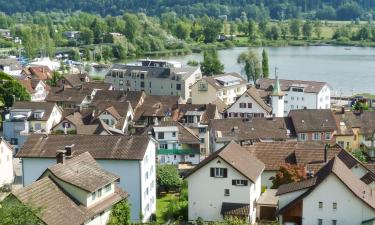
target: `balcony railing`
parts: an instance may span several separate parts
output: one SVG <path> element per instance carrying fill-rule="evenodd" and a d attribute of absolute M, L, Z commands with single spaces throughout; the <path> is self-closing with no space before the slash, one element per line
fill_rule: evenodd
<path fill-rule="evenodd" d="M 162 155 L 179 155 L 194 154 L 198 154 L 200 153 L 199 149 L 158 149 L 157 152 L 157 154 Z"/>

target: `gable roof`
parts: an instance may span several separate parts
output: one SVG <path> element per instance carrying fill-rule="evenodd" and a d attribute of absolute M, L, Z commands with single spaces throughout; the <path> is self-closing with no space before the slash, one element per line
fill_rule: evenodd
<path fill-rule="evenodd" d="M 319 93 L 322 88 L 327 85 L 329 85 L 325 82 L 310 81 L 294 80 L 289 80 L 281 79 L 279 80 L 281 91 L 289 91 L 291 87 L 303 87 L 305 93 Z M 271 79 L 261 78 L 263 79 L 258 79 L 256 83 L 258 88 L 264 90 L 271 92 L 276 81 L 276 79 Z"/>
<path fill-rule="evenodd" d="M 279 210 L 279 213 L 283 213 L 297 202 L 301 200 L 307 196 L 318 186 L 331 174 L 335 175 L 353 194 L 356 197 L 362 201 L 370 207 L 370 208 L 375 209 L 375 195 L 372 195 L 372 189 L 358 178 L 345 164 L 339 157 L 334 157 L 323 167 L 319 170 L 315 177 L 309 179 L 304 181 L 293 183 L 281 185 L 278 190 L 277 195 L 281 195 L 292 192 L 304 189 L 307 189 L 307 191 L 295 199 L 287 205 Z"/>
<path fill-rule="evenodd" d="M 37 79 L 44 80 L 51 79 L 52 77 L 52 72 L 49 68 L 48 66 L 32 66 L 28 68 L 28 70 L 32 76 L 36 77 Z"/>
<path fill-rule="evenodd" d="M 48 167 L 44 174 L 48 171 L 49 172 L 59 179 L 89 192 L 92 193 L 108 184 L 109 184 L 120 179 L 118 176 L 108 172 L 103 169 L 99 165 L 89 152 L 86 152 L 69 159 L 64 163 L 59 163 L 52 166 Z"/>
<path fill-rule="evenodd" d="M 336 116 L 338 119 L 340 124 L 342 123 L 343 127 L 347 127 L 347 129 L 352 133 L 348 133 L 353 135 L 352 128 L 359 128 L 359 134 L 363 135 L 367 138 L 371 138 L 375 131 L 375 111 L 365 111 L 358 114 L 357 114 L 353 112 L 346 112 L 342 114 L 337 113 Z"/>
<path fill-rule="evenodd" d="M 102 102 L 107 102 L 105 101 L 112 102 L 124 102 L 129 101 L 133 109 L 137 107 L 142 103 L 145 96 L 144 92 L 140 91 L 130 91 L 110 90 L 98 90 L 95 95 L 92 101 L 91 105 L 95 106 Z"/>
<path fill-rule="evenodd" d="M 214 88 L 217 90 L 223 90 L 236 87 L 245 85 L 248 83 L 240 74 L 236 73 L 224 73 L 226 74 L 222 74 L 216 75 L 203 77 L 201 80 L 204 80 Z M 221 84 L 217 79 L 224 78 L 226 77 L 233 77 L 239 80 L 238 84 L 226 86 Z M 194 85 L 198 82 L 200 81 L 197 81 Z"/>
<path fill-rule="evenodd" d="M 78 73 L 74 74 L 69 74 L 65 75 L 62 79 L 63 79 L 69 84 L 73 87 L 75 87 L 83 84 L 90 81 L 88 74 L 84 73 Z M 63 84 L 65 83 L 60 82 Z M 87 78 L 88 80 L 88 81 L 86 80 Z"/>
<path fill-rule="evenodd" d="M 141 106 L 140 106 L 135 110 L 134 121 L 138 121 L 140 118 L 145 117 L 164 117 L 168 115 L 171 116 L 173 111 L 177 108 L 177 105 L 180 100 L 180 96 L 165 96 L 147 95 L 144 100 Z"/>
<path fill-rule="evenodd" d="M 82 224 L 94 216 L 100 213 L 123 199 L 128 197 L 128 194 L 117 187 L 115 189 L 115 193 L 102 201 L 100 203 L 88 208 L 69 196 L 63 189 L 54 182 L 52 178 L 48 177 L 44 177 L 34 182 L 30 185 L 11 192 L 18 200 L 27 206 L 36 208 L 40 208 L 41 212 L 37 214 L 38 218 L 42 220 L 45 224 L 52 225 L 64 225 L 68 224 L 73 225 L 78 225 Z"/>
<path fill-rule="evenodd" d="M 186 178 L 193 174 L 198 170 L 216 158 L 220 158 L 244 176 L 254 183 L 264 170 L 265 166 L 262 162 L 248 152 L 244 148 L 233 141 L 232 141 L 220 149 L 214 152 L 201 162 L 188 174 Z"/>
<path fill-rule="evenodd" d="M 258 91 L 259 90 L 254 87 L 251 87 L 245 91 L 241 96 L 237 98 L 236 102 L 235 102 L 224 111 L 226 111 L 229 109 L 240 100 L 242 96 L 247 95 L 253 99 L 257 104 L 267 112 L 270 113 L 272 112 L 272 107 L 265 103 L 265 102 L 261 97 Z"/>
<path fill-rule="evenodd" d="M 190 129 L 184 126 L 180 123 L 175 121 L 160 121 L 158 125 L 154 125 L 153 127 L 177 127 L 178 131 L 178 138 L 181 143 L 200 143 L 199 137 L 194 134 Z"/>
<path fill-rule="evenodd" d="M 56 106 L 57 109 L 61 112 L 60 108 L 54 103 L 52 102 L 15 102 L 12 108 L 12 110 L 29 110 L 33 111 L 42 110 L 44 111 L 43 117 L 37 120 L 43 120 L 41 121 L 48 120 L 52 112 L 54 107 Z M 29 119 L 34 119 L 32 118 L 31 118 Z"/>
<path fill-rule="evenodd" d="M 310 132 L 316 132 L 327 131 L 331 132 L 337 130 L 337 124 L 335 118 L 331 109 L 303 109 L 299 110 L 291 110 L 288 116 L 292 119 L 295 130 L 297 133 Z"/>
<path fill-rule="evenodd" d="M 95 159 L 129 160 L 142 160 L 147 149 L 150 139 L 148 136 L 144 135 L 131 136 L 119 135 L 115 136 L 107 135 L 49 135 L 31 134 L 25 143 L 17 154 L 17 157 L 22 158 L 56 158 L 56 150 L 60 149 L 64 149 L 65 146 L 75 144 L 72 155 L 75 156 L 88 151 Z"/>

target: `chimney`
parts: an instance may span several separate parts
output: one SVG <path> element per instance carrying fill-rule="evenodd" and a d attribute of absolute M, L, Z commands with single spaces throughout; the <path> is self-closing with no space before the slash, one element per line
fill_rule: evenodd
<path fill-rule="evenodd" d="M 56 153 L 56 159 L 57 163 L 61 163 L 64 164 L 66 159 L 66 150 L 57 150 Z"/>
<path fill-rule="evenodd" d="M 72 157 L 73 150 L 74 144 L 73 144 L 69 146 L 65 146 L 66 156 L 67 157 Z"/>
<path fill-rule="evenodd" d="M 328 161 L 328 154 L 329 144 L 326 144 L 324 148 L 324 163 L 327 163 Z"/>

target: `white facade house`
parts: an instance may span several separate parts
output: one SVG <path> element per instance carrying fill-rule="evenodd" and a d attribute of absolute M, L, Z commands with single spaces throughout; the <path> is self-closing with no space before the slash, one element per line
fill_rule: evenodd
<path fill-rule="evenodd" d="M 224 115 L 226 117 L 233 118 L 242 117 L 240 118 L 262 117 L 267 117 L 271 114 L 272 110 L 272 108 L 268 105 L 265 102 L 259 95 L 256 88 L 252 87 L 245 92 L 231 105 L 225 110 Z"/>
<path fill-rule="evenodd" d="M 12 146 L 6 141 L 2 138 L 0 140 L 0 187 L 1 187 L 6 184 L 10 184 L 13 183 L 14 179 L 13 157 L 13 153 Z"/>
<path fill-rule="evenodd" d="M 39 178 L 28 186 L 20 189 L 13 192 L 11 196 L 14 197 L 23 204 L 27 206 L 40 208 L 40 213 L 35 214 L 45 225 L 62 224 L 61 221 L 67 224 L 104 225 L 108 223 L 112 208 L 117 203 L 128 198 L 128 194 L 119 188 L 117 184 L 120 178 L 116 175 L 102 169 L 92 156 L 87 151 L 70 159 L 66 159 L 67 150 L 60 150 L 57 155 L 57 164 L 48 167 Z"/>
<path fill-rule="evenodd" d="M 31 101 L 36 102 L 40 101 L 44 101 L 48 94 L 49 89 L 48 85 L 43 82 L 45 81 L 33 79 L 24 79 L 26 80 L 21 80 L 19 81 L 21 85 L 25 87 L 28 92 L 31 96 Z"/>
<path fill-rule="evenodd" d="M 256 202 L 261 194 L 261 174 L 264 168 L 264 164 L 254 157 L 250 156 L 242 147 L 235 143 L 231 142 L 220 150 L 212 154 L 203 161 L 197 166 L 193 170 L 187 177 L 188 185 L 188 203 L 189 207 L 188 212 L 188 216 L 189 220 L 196 220 L 201 217 L 204 221 L 222 221 L 227 216 L 235 216 L 243 218 L 254 225 L 256 218 Z"/>
<path fill-rule="evenodd" d="M 125 133 L 128 131 L 128 128 L 130 124 L 134 117 L 134 112 L 132 107 L 131 106 L 130 102 L 126 101 L 128 102 L 103 102 L 96 105 L 95 110 L 95 118 L 97 118 L 102 121 L 110 127 L 116 129 L 120 130 Z"/>
<path fill-rule="evenodd" d="M 152 138 L 143 135 L 139 136 L 131 136 L 85 135 L 52 135 L 46 136 L 33 134 L 29 136 L 27 141 L 17 155 L 17 157 L 22 158 L 23 185 L 27 186 L 40 177 L 44 170 L 55 163 L 55 159 L 56 151 L 65 147 L 73 145 L 72 154 L 74 156 L 87 151 L 92 155 L 103 169 L 119 176 L 120 180 L 119 187 L 125 190 L 129 193 L 129 202 L 131 205 L 131 217 L 132 221 L 139 221 L 140 215 L 143 215 L 143 222 L 147 221 L 152 214 L 156 212 L 156 152 L 156 143 Z"/>
<path fill-rule="evenodd" d="M 178 122 L 168 121 L 162 121 L 157 125 L 153 125 L 152 132 L 154 137 L 158 142 L 157 159 L 160 164 L 169 164 L 190 163 L 195 165 L 200 162 L 200 141 L 198 137 L 188 128 L 184 126 Z"/>
<path fill-rule="evenodd" d="M 22 68 L 21 64 L 18 62 L 16 58 L 9 58 L 5 59 L 0 59 L 0 70 L 9 75 L 17 77 L 21 76 Z"/>
<path fill-rule="evenodd" d="M 242 95 L 247 89 L 248 82 L 238 73 L 228 73 L 224 74 L 205 77 L 193 84 L 192 89 L 192 104 L 208 104 L 213 102 L 220 98 L 223 102 L 228 105 L 234 103 L 238 97 Z"/>
<path fill-rule="evenodd" d="M 280 91 L 282 91 L 284 95 L 284 111 L 283 115 L 287 116 L 290 110 L 297 109 L 329 109 L 330 107 L 331 87 L 327 83 L 323 82 L 310 81 L 290 80 L 286 80 L 280 79 Z M 257 81 L 256 87 L 261 90 L 271 93 L 276 83 L 276 79 L 261 79 Z"/>
<path fill-rule="evenodd" d="M 104 80 L 108 83 L 111 83 L 116 90 L 133 91 L 143 91 L 147 94 L 152 95 L 175 96 L 181 96 L 182 99 L 186 101 L 191 98 L 191 86 L 198 80 L 202 78 L 202 75 L 199 67 L 181 67 L 181 64 L 163 60 L 141 60 L 139 64 L 134 65 L 118 64 L 114 64 L 106 75 Z"/>
<path fill-rule="evenodd" d="M 362 224 L 366 221 L 375 219 L 375 197 L 371 188 L 356 176 L 339 157 L 335 157 L 328 162 L 324 167 L 318 171 L 314 177 L 307 180 L 280 186 L 277 193 L 279 197 L 279 219 L 280 225 L 291 221 L 299 225 L 322 224 Z"/>

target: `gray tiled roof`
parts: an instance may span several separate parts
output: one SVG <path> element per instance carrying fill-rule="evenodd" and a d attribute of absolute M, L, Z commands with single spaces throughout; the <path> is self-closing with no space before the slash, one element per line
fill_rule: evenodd
<path fill-rule="evenodd" d="M 48 120 L 53 110 L 53 109 L 56 105 L 55 103 L 51 102 L 15 102 L 15 103 L 12 108 L 12 110 L 27 109 L 34 111 L 39 110 L 43 110 L 44 112 L 43 117 L 40 119 L 37 120 Z"/>
<path fill-rule="evenodd" d="M 325 82 L 310 81 L 294 80 L 288 80 L 280 79 L 279 82 L 280 82 L 281 90 L 284 91 L 289 91 L 291 87 L 295 87 L 297 86 L 304 87 L 304 92 L 309 93 L 318 93 L 325 85 L 329 85 Z M 276 81 L 276 79 L 267 79 L 263 78 L 265 79 L 260 79 L 256 82 L 259 89 L 270 91 L 272 91 L 272 88 Z"/>
<path fill-rule="evenodd" d="M 86 152 L 88 152 L 96 159 L 134 160 L 142 160 L 143 158 L 150 140 L 148 136 L 144 135 L 130 136 L 119 135 L 115 136 L 105 135 L 49 135 L 31 134 L 23 146 L 17 154 L 17 157 L 24 158 L 55 158 L 56 154 L 56 150 L 63 149 L 65 146 L 74 144 L 73 156 Z"/>
<path fill-rule="evenodd" d="M 292 119 L 295 130 L 297 133 L 306 132 L 326 132 L 324 131 L 332 132 L 337 130 L 337 123 L 335 118 L 331 109 L 302 109 L 300 110 L 291 110 L 289 113 L 289 117 Z"/>

